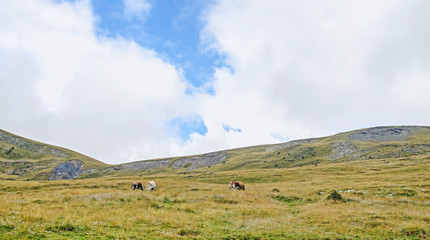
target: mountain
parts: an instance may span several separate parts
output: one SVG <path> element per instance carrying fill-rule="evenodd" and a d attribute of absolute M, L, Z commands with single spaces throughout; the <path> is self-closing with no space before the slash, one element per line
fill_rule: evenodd
<path fill-rule="evenodd" d="M 40 143 L 11 134 L 0 130 L 0 172 L 3 178 L 12 176 L 31 179 L 64 179 L 97 177 L 110 175 L 117 176 L 152 174 L 161 172 L 184 173 L 191 171 L 226 171 L 242 169 L 250 169 L 291 168 L 312 165 L 353 161 L 361 161 L 373 159 L 388 159 L 407 158 L 413 156 L 418 157 L 427 157 L 430 152 L 430 127 L 422 126 L 395 126 L 391 127 L 376 127 L 341 133 L 332 136 L 291 141 L 286 143 L 279 144 L 255 146 L 209 153 L 200 155 L 150 160 L 140 161 L 116 165 L 109 165 L 70 150 Z"/>

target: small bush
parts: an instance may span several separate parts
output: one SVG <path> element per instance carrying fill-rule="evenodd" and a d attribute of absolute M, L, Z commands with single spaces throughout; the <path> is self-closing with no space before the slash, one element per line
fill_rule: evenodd
<path fill-rule="evenodd" d="M 333 190 L 331 194 L 327 197 L 327 200 L 342 201 L 343 199 L 343 198 L 337 191 Z"/>

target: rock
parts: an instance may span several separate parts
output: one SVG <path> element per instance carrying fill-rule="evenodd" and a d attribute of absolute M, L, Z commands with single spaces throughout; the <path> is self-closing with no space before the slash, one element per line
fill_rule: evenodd
<path fill-rule="evenodd" d="M 173 170 L 174 169 L 178 169 L 184 167 L 186 167 L 188 170 L 192 170 L 201 168 L 208 167 L 215 165 L 227 158 L 228 154 L 224 152 L 212 152 L 214 153 L 210 153 L 197 156 L 181 158 L 174 161 L 172 165 Z"/>
<path fill-rule="evenodd" d="M 361 130 L 357 132 L 350 134 L 349 139 L 356 141 L 371 141 L 382 142 L 401 141 L 405 141 L 411 134 L 415 134 L 419 130 L 424 129 L 424 127 L 403 126 L 401 127 L 379 127 Z"/>
<path fill-rule="evenodd" d="M 49 179 L 50 180 L 55 180 L 72 179 L 78 176 L 83 170 L 83 162 L 79 160 L 74 159 L 66 162 L 62 163 L 53 170 Z"/>
<path fill-rule="evenodd" d="M 353 153 L 357 150 L 357 147 L 353 144 L 349 142 L 337 142 L 339 143 L 335 143 L 331 144 L 332 149 L 332 153 L 326 157 L 331 160 L 336 160 L 347 156 Z"/>
<path fill-rule="evenodd" d="M 154 160 L 140 161 L 123 164 L 112 167 L 106 168 L 101 172 L 103 173 L 111 171 L 117 171 L 121 170 L 127 172 L 137 172 L 159 168 L 166 168 L 170 165 L 171 159 L 164 159 L 162 160 Z"/>

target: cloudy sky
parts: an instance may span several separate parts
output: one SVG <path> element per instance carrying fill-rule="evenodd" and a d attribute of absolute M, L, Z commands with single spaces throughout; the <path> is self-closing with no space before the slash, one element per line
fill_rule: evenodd
<path fill-rule="evenodd" d="M 304 1 L 221 0 L 217 1 L 179 0 L 166 1 L 142 0 L 105 1 L 101 0 L 60 1 L 56 0 L 3 0 L 0 7 L 0 129 L 32 139 L 73 149 L 108 163 L 118 163 L 162 157 L 194 154 L 252 145 L 284 142 L 296 139 L 323 136 L 360 128 L 385 125 L 430 125 L 430 0 L 384 1 L 310 0 Z"/>

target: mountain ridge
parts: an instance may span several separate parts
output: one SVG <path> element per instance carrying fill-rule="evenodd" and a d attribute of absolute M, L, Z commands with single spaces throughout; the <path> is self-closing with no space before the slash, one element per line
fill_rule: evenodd
<path fill-rule="evenodd" d="M 135 161 L 116 165 L 111 165 L 68 149 L 39 142 L 21 137 L 0 129 L 0 178 L 9 179 L 17 179 L 24 178 L 38 180 L 53 180 L 112 176 L 147 175 L 161 172 L 172 173 L 185 173 L 195 171 L 227 171 L 239 169 L 266 168 L 290 168 L 330 163 L 376 159 L 385 159 L 409 157 L 413 155 L 425 155 L 430 153 L 430 126 L 381 126 L 350 131 L 324 137 L 294 140 L 284 143 L 252 146 L 219 151 L 197 155 Z"/>

